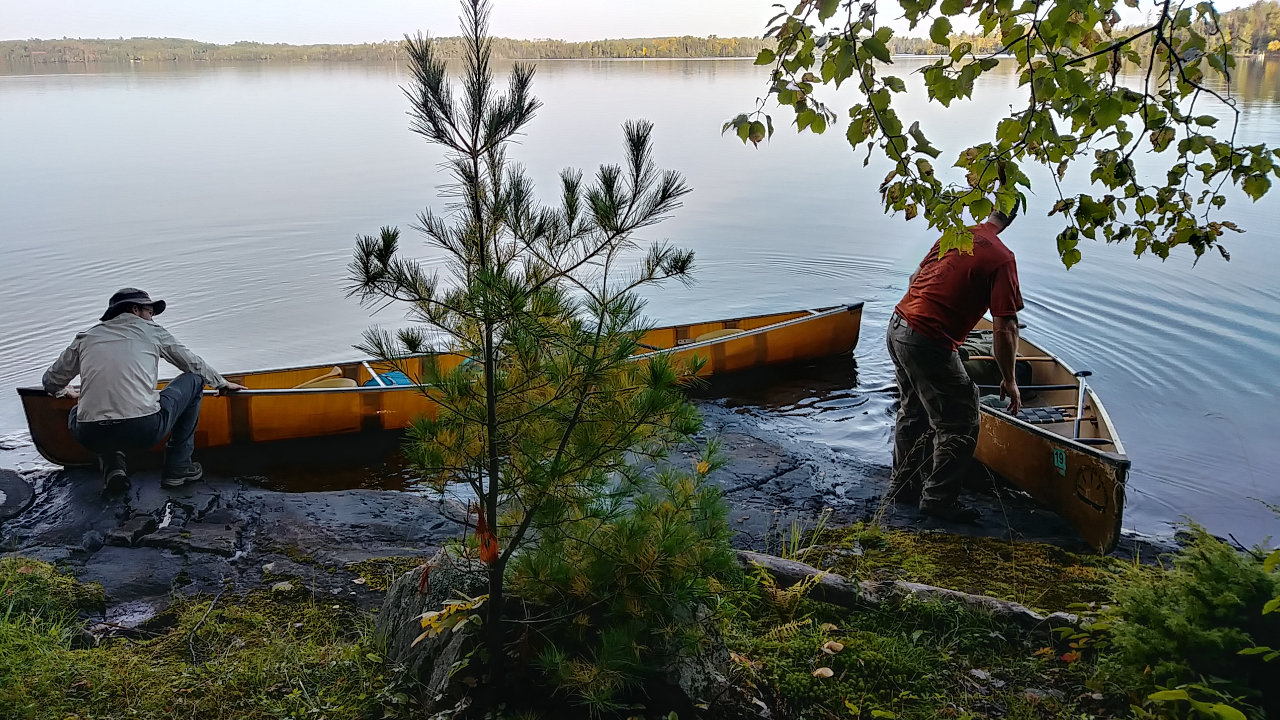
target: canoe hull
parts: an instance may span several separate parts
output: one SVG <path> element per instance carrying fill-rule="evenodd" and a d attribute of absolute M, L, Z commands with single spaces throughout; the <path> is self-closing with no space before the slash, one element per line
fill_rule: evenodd
<path fill-rule="evenodd" d="M 1130 462 L 1126 457 L 1094 449 L 1014 419 L 1003 413 L 984 407 L 981 411 L 981 422 L 975 458 L 1026 493 L 1042 505 L 1053 510 L 1071 525 L 1092 548 L 1101 553 L 1111 552 L 1119 539 L 1125 501 L 1125 488 Z"/>
<path fill-rule="evenodd" d="M 394 369 L 380 362 L 354 362 L 225 375 L 229 380 L 245 385 L 250 390 L 221 397 L 205 391 L 195 438 L 197 448 L 210 448 L 406 428 L 415 417 L 433 415 L 437 406 L 424 388 L 415 385 L 383 387 L 362 385 L 373 377 L 369 369 L 382 373 Z M 636 355 L 637 362 L 665 353 L 681 360 L 702 355 L 707 361 L 700 374 L 710 376 L 767 366 L 802 362 L 853 351 L 858 339 L 863 303 L 856 304 L 657 328 L 645 334 L 641 342 L 658 349 Z M 95 456 L 73 439 L 66 425 L 74 400 L 52 397 L 39 388 L 20 388 L 19 392 L 35 447 L 46 460 L 65 467 L 95 464 Z M 421 363 L 439 362 L 444 370 L 465 360 L 457 355 L 434 355 L 408 359 L 410 375 L 422 376 Z M 300 389 L 295 386 L 323 377 L 346 378 L 357 387 Z M 705 334 L 735 333 L 699 341 Z"/>

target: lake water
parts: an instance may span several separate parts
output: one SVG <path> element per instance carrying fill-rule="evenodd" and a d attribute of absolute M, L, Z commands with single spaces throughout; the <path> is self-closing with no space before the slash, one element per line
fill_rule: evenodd
<path fill-rule="evenodd" d="M 342 292 L 355 235 L 401 225 L 411 251 L 428 258 L 407 227 L 426 205 L 439 209 L 440 152 L 407 130 L 403 67 L 344 65 L 320 66 L 5 68 L 0 64 L 0 290 L 0 434 L 8 445 L 20 444 L 24 424 L 14 387 L 32 385 L 76 331 L 92 325 L 113 290 L 133 284 L 170 301 L 163 323 L 223 372 L 352 358 L 361 331 L 371 323 L 401 324 L 394 310 L 372 317 Z M 888 394 L 871 392 L 893 381 L 883 330 L 909 274 L 935 239 L 922 222 L 883 217 L 875 190 L 888 168 L 863 165 L 838 132 L 797 137 L 779 110 L 775 140 L 755 150 L 719 133 L 725 119 L 753 107 L 766 75 L 748 61 L 542 62 L 534 87 L 545 105 L 512 154 L 549 193 L 560 169 L 621 161 L 621 122 L 640 117 L 656 122 L 656 160 L 683 173 L 694 191 L 673 218 L 645 232 L 644 240 L 665 240 L 697 251 L 697 285 L 651 292 L 649 313 L 661 323 L 866 300 L 856 387 L 762 408 L 760 422 L 887 466 L 892 422 Z M 1040 183 L 1028 213 L 1004 235 L 1019 259 L 1028 336 L 1080 369 L 1087 367 L 1133 461 L 1125 528 L 1164 536 L 1183 515 L 1249 543 L 1280 527 L 1262 501 L 1280 505 L 1276 422 L 1280 364 L 1279 189 L 1257 204 L 1235 196 L 1226 213 L 1249 232 L 1226 239 L 1233 261 L 1178 253 L 1167 262 L 1133 258 L 1130 248 L 1085 243 L 1083 264 L 1067 272 L 1053 249 L 1057 225 L 1043 216 L 1056 198 L 1049 183 Z M 996 115 L 1021 102 L 1011 74 L 983 78 L 974 100 L 945 111 L 909 103 L 949 153 L 989 128 Z M 1246 67 L 1239 84 L 1240 142 L 1280 144 L 1279 67 L 1273 62 Z M 922 61 L 903 59 L 903 75 Z"/>

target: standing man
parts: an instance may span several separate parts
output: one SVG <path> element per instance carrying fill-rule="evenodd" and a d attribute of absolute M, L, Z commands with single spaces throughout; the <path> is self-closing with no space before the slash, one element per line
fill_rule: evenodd
<path fill-rule="evenodd" d="M 979 516 L 977 510 L 957 503 L 962 483 L 976 446 L 979 427 L 978 390 L 969 377 L 956 350 L 988 309 L 994 325 L 994 354 L 1001 373 L 1000 396 L 1010 398 L 1009 413 L 1018 413 L 1021 401 L 1014 373 L 1018 338 L 1017 312 L 1023 308 L 1014 255 L 997 236 L 1017 215 L 992 212 L 987 221 L 973 228 L 973 252 L 952 249 L 941 255 L 937 242 L 911 277 L 907 293 L 896 307 L 888 329 L 888 348 L 901 397 L 896 419 L 890 499 L 919 499 L 919 509 L 924 514 L 955 522 L 974 522 Z"/>
<path fill-rule="evenodd" d="M 69 415 L 69 429 L 77 441 L 98 455 L 106 493 L 127 489 L 129 483 L 123 450 L 149 449 L 168 435 L 161 482 L 164 487 L 176 487 L 202 478 L 202 466 L 191 458 L 203 389 L 206 383 L 222 393 L 247 389 L 225 379 L 199 357 L 189 351 L 152 318 L 166 310 L 165 300 L 151 300 L 146 292 L 135 288 L 124 288 L 112 295 L 100 323 L 78 335 L 41 378 L 48 393 L 80 399 Z M 158 391 L 158 365 L 161 357 L 185 372 Z M 82 380 L 79 390 L 67 386 L 78 373 Z"/>

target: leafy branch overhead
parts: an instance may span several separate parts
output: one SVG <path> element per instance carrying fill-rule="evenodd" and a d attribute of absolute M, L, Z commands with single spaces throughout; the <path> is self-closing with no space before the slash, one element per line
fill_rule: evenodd
<path fill-rule="evenodd" d="M 885 210 L 912 219 L 920 215 L 941 232 L 943 249 L 970 245 L 965 212 L 979 219 L 996 209 L 1006 212 L 1025 205 L 1035 177 L 1053 185 L 1056 198 L 1047 215 L 1061 218 L 1057 249 L 1067 268 L 1081 260 L 1080 238 L 1132 243 L 1135 255 L 1152 253 L 1164 260 L 1177 245 L 1190 245 L 1197 258 L 1212 247 L 1230 259 L 1220 240 L 1225 231 L 1242 232 L 1234 223 L 1218 219 L 1232 185 L 1255 201 L 1270 189 L 1273 175 L 1280 175 L 1280 149 L 1238 143 L 1239 108 L 1230 93 L 1235 41 L 1222 27 L 1213 4 L 1161 2 L 1148 12 L 1138 10 L 1139 0 L 898 0 L 893 5 L 912 29 L 926 29 L 942 55 L 918 71 L 928 100 L 945 108 L 972 98 L 975 82 L 986 73 L 1013 71 L 1026 102 L 994 117 L 989 139 L 942 159 L 960 170 L 952 179 L 933 165 L 944 155 L 915 120 L 899 113 L 898 97 L 912 93 L 903 77 L 890 74 L 892 29 L 880 22 L 878 3 L 846 0 L 802 0 L 789 12 L 783 6 L 766 33 L 777 40 L 777 49 L 762 50 L 755 63 L 773 67 L 767 96 L 793 109 L 796 128 L 820 134 L 837 123 L 839 114 L 819 99 L 819 89 L 853 83 L 859 100 L 847 109 L 846 138 L 855 149 L 866 148 L 865 165 L 878 153 L 893 167 L 879 187 Z M 757 144 L 773 134 L 773 120 L 765 111 L 766 97 L 754 109 L 727 122 L 724 129 Z M 1071 193 L 1068 170 L 1082 165 L 1089 168 L 1088 192 Z M 955 28 L 976 25 L 976 36 L 963 36 Z M 1122 13 L 1145 24 L 1125 26 Z"/>

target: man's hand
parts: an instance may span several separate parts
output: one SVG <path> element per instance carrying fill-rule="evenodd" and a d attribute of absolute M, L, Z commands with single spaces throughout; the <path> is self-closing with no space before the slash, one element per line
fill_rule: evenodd
<path fill-rule="evenodd" d="M 217 388 L 217 396 L 224 396 L 238 391 L 249 390 L 246 386 L 231 382 L 227 382 L 226 384 Z"/>
<path fill-rule="evenodd" d="M 64 397 L 74 399 L 78 399 L 80 395 L 79 389 L 68 386 L 59 393 L 58 392 L 57 397 Z"/>
<path fill-rule="evenodd" d="M 999 387 L 999 396 L 1002 400 L 1007 397 L 1009 400 L 1008 413 L 1015 416 L 1021 408 L 1021 401 L 1019 389 L 1015 380 L 1002 380 Z"/>

